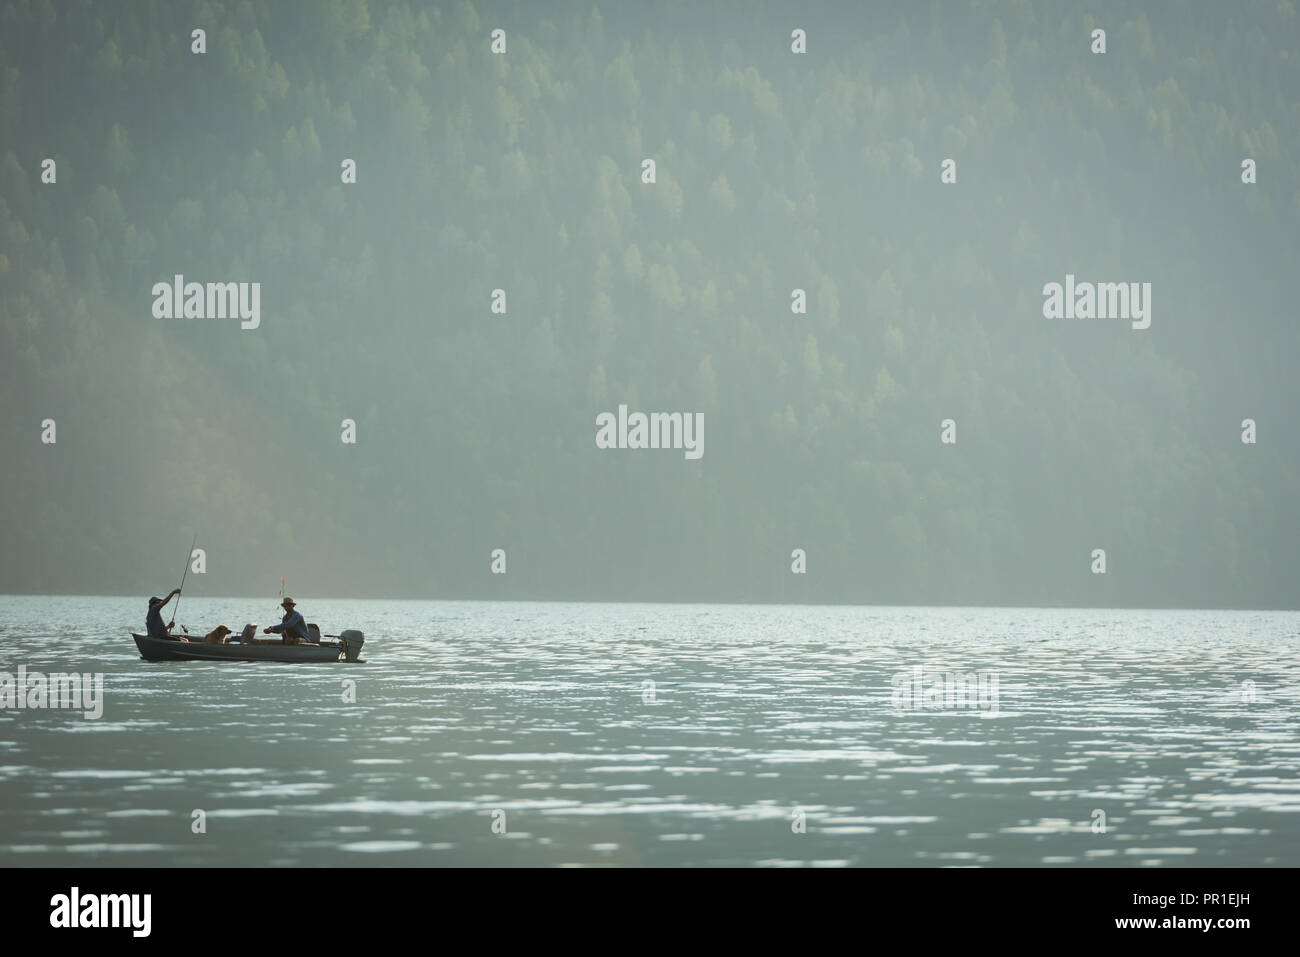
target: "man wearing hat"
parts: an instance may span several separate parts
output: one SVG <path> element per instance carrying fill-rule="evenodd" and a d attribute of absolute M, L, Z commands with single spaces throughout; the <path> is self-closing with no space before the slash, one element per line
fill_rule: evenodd
<path fill-rule="evenodd" d="M 154 597 L 149 598 L 149 608 L 146 619 L 146 628 L 149 636 L 156 639 L 169 640 L 173 637 L 170 633 L 170 628 L 174 626 L 174 620 L 169 624 L 165 624 L 162 619 L 161 610 L 171 599 L 180 593 L 180 588 L 176 588 L 164 598 Z"/>
<path fill-rule="evenodd" d="M 280 625 L 266 627 L 263 633 L 282 633 L 282 641 L 286 644 L 308 643 L 315 644 L 303 616 L 294 609 L 295 603 L 291 598 L 285 597 L 282 602 L 285 614 Z"/>

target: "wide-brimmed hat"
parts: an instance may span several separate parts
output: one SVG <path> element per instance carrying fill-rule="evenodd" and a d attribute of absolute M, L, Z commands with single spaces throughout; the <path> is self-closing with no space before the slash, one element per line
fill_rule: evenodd
<path fill-rule="evenodd" d="M 282 600 L 281 605 L 283 607 L 293 607 L 295 603 L 292 598 L 286 597 Z"/>

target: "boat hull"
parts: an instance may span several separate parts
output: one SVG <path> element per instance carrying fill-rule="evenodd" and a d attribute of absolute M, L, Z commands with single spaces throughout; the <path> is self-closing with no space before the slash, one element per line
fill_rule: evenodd
<path fill-rule="evenodd" d="M 285 645 L 277 641 L 264 644 L 207 644 L 201 640 L 185 642 L 177 640 L 158 639 L 145 635 L 132 633 L 142 658 L 151 661 L 237 661 L 316 662 L 339 661 L 343 654 L 342 646 L 333 643 Z"/>

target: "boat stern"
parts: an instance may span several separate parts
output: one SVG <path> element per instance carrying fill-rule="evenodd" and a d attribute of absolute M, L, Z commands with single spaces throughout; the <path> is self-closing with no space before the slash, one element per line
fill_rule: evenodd
<path fill-rule="evenodd" d="M 344 659 L 351 662 L 357 661 L 365 641 L 364 635 L 361 631 L 348 629 L 340 632 L 339 641 L 343 651 Z"/>

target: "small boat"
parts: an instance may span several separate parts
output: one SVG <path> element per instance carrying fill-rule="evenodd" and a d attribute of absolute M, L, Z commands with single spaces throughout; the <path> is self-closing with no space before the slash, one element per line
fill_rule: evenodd
<path fill-rule="evenodd" d="M 338 642 L 321 641 L 317 644 L 284 644 L 278 640 L 220 644 L 204 643 L 201 638 L 182 641 L 175 639 L 157 639 L 145 634 L 132 633 L 142 658 L 149 661 L 259 661 L 288 662 L 365 661 L 358 657 L 364 643 L 364 633 L 354 630 L 345 630 L 338 637 Z"/>

